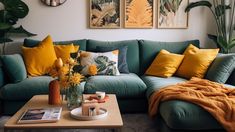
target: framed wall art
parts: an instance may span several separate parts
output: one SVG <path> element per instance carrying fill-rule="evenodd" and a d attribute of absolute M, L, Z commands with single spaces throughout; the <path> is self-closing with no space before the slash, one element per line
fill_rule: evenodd
<path fill-rule="evenodd" d="M 89 20 L 90 28 L 120 28 L 120 0 L 90 0 L 90 16 Z"/>
<path fill-rule="evenodd" d="M 124 0 L 125 2 L 125 14 L 124 27 L 127 28 L 153 28 L 154 22 L 154 0 Z"/>
<path fill-rule="evenodd" d="M 157 9 L 158 15 L 157 24 L 158 28 L 188 28 L 188 13 L 184 13 L 186 12 L 184 11 L 189 2 L 189 0 L 158 0 L 158 5 L 157 3 L 158 11 Z"/>

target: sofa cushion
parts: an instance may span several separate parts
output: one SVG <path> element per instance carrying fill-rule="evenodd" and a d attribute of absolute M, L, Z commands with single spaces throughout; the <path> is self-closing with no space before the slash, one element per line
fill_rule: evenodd
<path fill-rule="evenodd" d="M 107 52 L 115 50 L 119 50 L 118 59 L 118 69 L 120 73 L 129 73 L 128 65 L 126 61 L 126 57 L 128 48 L 128 46 L 115 46 L 117 47 L 113 46 L 108 46 L 110 47 L 104 46 L 97 46 L 96 49 L 98 52 Z"/>
<path fill-rule="evenodd" d="M 210 80 L 213 81 L 221 83 L 225 83 L 233 71 L 235 67 L 235 54 L 218 54 L 218 55 L 212 63 L 208 70 L 206 75 L 205 78 Z"/>
<path fill-rule="evenodd" d="M 6 73 L 9 78 L 11 83 L 15 83 L 19 82 L 23 80 L 27 77 L 27 73 L 26 69 L 22 56 L 19 54 L 15 54 L 11 55 L 2 55 L 1 58 L 3 65 L 4 72 Z"/>
<path fill-rule="evenodd" d="M 157 77 L 153 76 L 144 76 L 146 75 L 142 76 L 141 78 L 144 82 L 146 84 L 147 88 L 146 95 L 147 93 L 147 98 L 149 98 L 153 92 L 157 91 L 161 88 L 166 87 L 166 86 L 175 84 L 180 83 L 185 81 L 187 80 L 179 77 L 177 77 L 173 76 L 168 78 Z"/>
<path fill-rule="evenodd" d="M 72 44 L 68 44 L 64 45 L 54 45 L 54 48 L 57 58 L 61 58 L 64 64 L 65 62 L 66 64 L 66 61 L 70 58 L 70 54 L 73 53 L 74 53 L 78 52 L 79 48 L 79 46 L 75 46 Z"/>
<path fill-rule="evenodd" d="M 220 129 L 222 128 L 220 124 L 218 123 L 216 119 L 214 119 L 212 115 L 206 111 L 201 107 L 195 104 L 190 103 L 188 102 L 177 100 L 173 100 L 169 101 L 166 101 L 161 103 L 159 107 L 159 110 L 160 114 L 165 122 L 170 128 L 175 129 L 182 129 L 186 130 L 188 129 L 193 130 L 197 130 L 200 128 L 201 130 L 206 129 Z"/>
<path fill-rule="evenodd" d="M 118 68 L 118 50 L 113 50 L 115 51 L 105 52 L 100 53 L 102 52 L 97 53 L 91 52 L 82 51 L 80 55 L 80 63 L 83 68 L 80 73 L 86 76 L 87 75 L 96 75 L 93 73 L 97 73 L 99 75 L 118 75 L 120 74 Z"/>
<path fill-rule="evenodd" d="M 11 84 L 7 84 L 0 89 L 0 98 L 6 100 L 13 100 L 20 101 L 27 100 L 34 96 L 34 95 L 41 94 L 48 94 L 48 86 L 50 81 L 54 79 L 48 76 L 39 76 L 37 77 L 31 77 L 24 80 L 18 83 Z"/>
<path fill-rule="evenodd" d="M 149 75 L 161 77 L 166 77 L 164 78 L 170 77 L 174 74 L 180 65 L 184 57 L 184 55 L 177 54 L 171 53 L 165 50 L 161 50 L 159 54 L 156 57 L 150 66 L 145 73 L 147 75 Z"/>
<path fill-rule="evenodd" d="M 53 42 L 51 37 L 50 35 L 48 36 L 36 46 L 31 48 L 32 47 L 26 47 L 24 46 L 22 47 L 23 55 L 24 60 L 27 71 L 27 73 L 31 76 L 39 76 L 47 74 L 53 65 L 55 60 L 57 59 L 55 51 L 53 46 Z"/>
<path fill-rule="evenodd" d="M 103 75 L 93 76 L 89 78 L 88 79 L 85 85 L 85 89 L 84 92 L 87 93 L 94 93 L 97 91 L 103 91 L 110 94 L 116 94 L 117 98 L 145 98 L 146 86 L 142 80 L 135 74 L 133 73 L 129 73 L 131 74 L 121 74 L 118 76 L 105 76 Z"/>
<path fill-rule="evenodd" d="M 137 40 L 133 40 L 119 41 L 112 42 L 108 41 L 100 41 L 92 40 L 88 40 L 87 43 L 87 49 L 88 51 L 97 52 L 97 51 L 96 47 L 99 46 L 108 46 L 106 47 L 113 46 L 128 46 L 127 55 L 126 57 L 129 71 L 132 73 L 140 74 L 139 73 L 139 64 L 140 66 L 139 59 L 139 45 Z"/>
<path fill-rule="evenodd" d="M 80 40 L 63 41 L 57 41 L 53 43 L 57 45 L 61 45 L 74 44 L 75 46 L 78 45 L 79 45 L 79 49 L 82 50 L 86 50 L 86 39 L 82 39 Z M 24 39 L 24 44 L 22 44 L 26 47 L 34 47 L 40 43 L 42 41 L 38 40 L 28 39 Z"/>
<path fill-rule="evenodd" d="M 199 40 L 193 40 L 181 42 L 163 42 L 153 41 L 145 40 L 141 40 L 139 41 L 140 45 L 140 62 L 141 74 L 145 74 L 144 73 L 150 65 L 156 56 L 160 51 L 160 50 L 164 49 L 172 53 L 182 54 L 186 48 L 187 48 L 189 44 L 192 44 L 198 47 L 199 47 Z"/>
<path fill-rule="evenodd" d="M 213 61 L 216 57 L 219 51 L 219 49 L 200 49 L 190 44 L 186 50 L 185 50 L 183 54 L 185 55 L 184 59 L 182 63 L 179 67 L 175 75 L 185 78 L 189 79 L 193 77 L 204 78 L 204 77 L 206 73 L 208 68 Z"/>

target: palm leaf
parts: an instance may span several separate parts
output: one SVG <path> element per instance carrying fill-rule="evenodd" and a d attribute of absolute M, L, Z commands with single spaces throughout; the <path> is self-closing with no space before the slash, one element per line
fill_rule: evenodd
<path fill-rule="evenodd" d="M 230 9 L 231 9 L 230 5 L 219 5 L 215 8 L 215 12 L 216 16 L 219 16 L 217 17 L 224 15 L 225 14 L 225 10 Z"/>
<path fill-rule="evenodd" d="M 212 7 L 212 4 L 208 1 L 202 0 L 204 1 L 193 2 L 188 5 L 185 10 L 185 12 L 188 12 L 192 9 L 196 7 L 203 6 L 210 8 Z"/>
<path fill-rule="evenodd" d="M 231 41 L 229 44 L 228 49 L 230 49 L 234 47 L 235 45 L 235 38 L 232 40 Z"/>

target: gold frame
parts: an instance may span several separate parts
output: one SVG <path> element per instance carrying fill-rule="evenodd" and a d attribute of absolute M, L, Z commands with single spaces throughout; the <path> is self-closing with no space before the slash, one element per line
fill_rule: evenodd
<path fill-rule="evenodd" d="M 138 29 L 152 29 L 155 25 L 155 0 L 153 0 L 152 7 L 152 22 L 151 20 L 152 24 L 151 26 L 127 26 L 126 19 L 127 21 L 127 10 L 126 12 L 127 8 L 127 2 L 128 1 L 124 0 L 124 21 L 123 19 L 124 23 L 124 28 L 135 29 L 133 28 Z"/>
<path fill-rule="evenodd" d="M 119 26 L 105 26 L 101 27 L 93 26 L 92 23 L 92 19 L 91 21 L 92 15 L 92 8 L 91 10 L 92 4 L 92 0 L 89 0 L 89 27 L 95 29 L 117 29 L 121 28 L 121 0 L 119 0 L 118 5 L 119 3 Z"/>
<path fill-rule="evenodd" d="M 167 26 L 161 27 L 159 24 L 160 11 L 160 7 L 161 3 L 160 5 L 161 0 L 156 0 L 158 1 L 157 6 L 157 23 L 156 24 L 158 29 L 187 29 L 189 24 L 189 13 L 187 13 L 186 24 L 185 26 L 180 26 L 182 27 L 178 26 L 180 27 L 165 27 Z M 187 6 L 189 4 L 189 0 L 187 0 Z M 186 0 L 182 0 L 184 1 Z"/>

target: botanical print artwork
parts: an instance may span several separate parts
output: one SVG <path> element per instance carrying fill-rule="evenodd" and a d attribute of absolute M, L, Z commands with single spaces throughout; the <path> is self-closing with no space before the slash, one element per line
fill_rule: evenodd
<path fill-rule="evenodd" d="M 154 9 L 153 5 L 153 0 L 125 0 L 125 27 L 128 28 L 152 28 L 153 26 L 153 9 Z"/>
<path fill-rule="evenodd" d="M 93 28 L 120 28 L 120 0 L 90 0 L 90 27 Z"/>
<path fill-rule="evenodd" d="M 158 28 L 187 28 L 188 26 L 188 14 L 184 11 L 186 7 L 188 4 L 188 0 L 159 0 L 158 7 Z"/>

